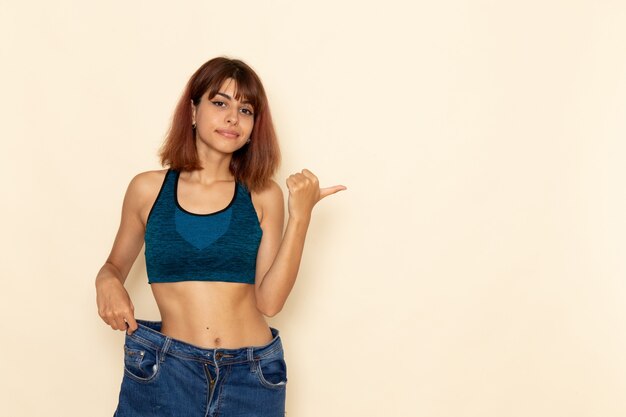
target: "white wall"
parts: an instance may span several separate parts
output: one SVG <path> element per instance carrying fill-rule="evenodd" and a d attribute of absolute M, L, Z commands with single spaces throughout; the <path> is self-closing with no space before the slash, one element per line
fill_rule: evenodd
<path fill-rule="evenodd" d="M 436 417 L 623 416 L 626 412 L 625 215 L 626 3 L 615 1 L 360 1 L 88 2 L 65 0 L 0 3 L 0 72 L 2 224 L 0 315 L 2 340 L 0 368 L 0 414 L 10 416 L 112 416 L 122 378 L 123 332 L 111 330 L 97 315 L 94 280 L 114 241 L 126 185 L 137 172 L 161 168 L 155 155 L 187 78 L 205 61 L 220 54 L 243 59 L 256 69 L 267 88 L 285 160 L 277 180 L 284 188 L 287 175 L 308 167 L 324 185 L 345 184 L 349 189 L 323 200 L 315 209 L 299 277 L 284 310 L 269 323 L 280 329 L 290 372 L 286 415 L 301 417 L 338 416 Z M 126 283 L 140 318 L 160 318 L 147 282 L 142 251 Z"/>

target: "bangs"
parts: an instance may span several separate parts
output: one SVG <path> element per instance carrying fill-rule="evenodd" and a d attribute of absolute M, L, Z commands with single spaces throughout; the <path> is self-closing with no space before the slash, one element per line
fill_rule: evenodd
<path fill-rule="evenodd" d="M 262 110 L 260 107 L 263 102 L 260 97 L 261 95 L 261 86 L 256 82 L 255 77 L 239 68 L 224 68 L 224 70 L 219 72 L 209 83 L 207 91 L 211 99 L 218 93 L 221 86 L 227 79 L 232 78 L 235 83 L 235 99 L 239 101 L 248 101 L 253 108 L 255 112 Z"/>

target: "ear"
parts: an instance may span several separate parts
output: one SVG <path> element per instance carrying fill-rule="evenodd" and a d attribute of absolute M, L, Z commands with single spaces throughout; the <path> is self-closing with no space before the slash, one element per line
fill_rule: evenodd
<path fill-rule="evenodd" d="M 192 123 L 196 122 L 195 121 L 196 115 L 196 107 L 193 103 L 193 100 L 190 100 L 192 116 Z"/>

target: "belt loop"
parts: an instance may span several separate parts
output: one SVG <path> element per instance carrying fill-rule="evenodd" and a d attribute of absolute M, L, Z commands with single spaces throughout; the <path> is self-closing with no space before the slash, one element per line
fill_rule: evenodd
<path fill-rule="evenodd" d="M 255 371 L 254 360 L 254 348 L 251 346 L 249 346 L 247 350 L 247 355 L 250 366 L 250 371 L 253 372 Z"/>
<path fill-rule="evenodd" d="M 165 356 L 171 344 L 172 339 L 168 336 L 166 336 L 166 338 L 162 348 L 160 349 L 159 354 L 159 361 L 162 362 L 165 360 Z"/>
<path fill-rule="evenodd" d="M 212 351 L 212 359 L 214 363 L 216 368 L 219 368 L 217 352 L 218 348 L 216 346 Z"/>

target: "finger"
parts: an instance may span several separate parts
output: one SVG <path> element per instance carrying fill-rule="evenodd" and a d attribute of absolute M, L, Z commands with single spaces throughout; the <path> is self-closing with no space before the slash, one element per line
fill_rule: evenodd
<path fill-rule="evenodd" d="M 126 324 L 123 318 L 123 316 L 116 316 L 114 320 L 114 326 L 112 326 L 114 330 L 126 330 Z"/>
<path fill-rule="evenodd" d="M 296 173 L 294 174 L 293 175 L 293 179 L 299 181 L 303 181 L 307 180 L 308 177 L 305 175 L 301 173 Z"/>
<path fill-rule="evenodd" d="M 318 179 L 311 171 L 307 169 L 304 169 L 301 171 L 304 176 L 316 182 L 318 181 Z"/>
<path fill-rule="evenodd" d="M 131 334 L 135 331 L 136 331 L 138 327 L 137 323 L 135 319 L 132 315 L 131 315 L 126 318 L 125 319 L 128 325 L 127 334 Z"/>
<path fill-rule="evenodd" d="M 286 184 L 289 190 L 291 191 L 295 184 L 295 180 L 293 175 L 290 175 L 286 180 Z"/>
<path fill-rule="evenodd" d="M 309 179 L 301 173 L 297 173 L 290 175 L 287 181 L 288 188 L 292 191 L 300 186 L 304 184 L 308 181 L 310 181 L 310 179 Z"/>
<path fill-rule="evenodd" d="M 107 325 L 109 325 L 112 329 L 116 330 L 116 317 L 111 313 L 106 313 L 103 318 L 103 319 Z"/>
<path fill-rule="evenodd" d="M 114 328 L 114 324 L 115 322 L 113 317 L 105 316 L 104 315 L 103 320 L 104 322 L 111 327 Z"/>
<path fill-rule="evenodd" d="M 348 188 L 342 185 L 336 185 L 336 186 L 321 188 L 320 191 L 320 199 L 321 199 L 327 196 L 335 193 L 339 191 L 345 190 Z"/>

